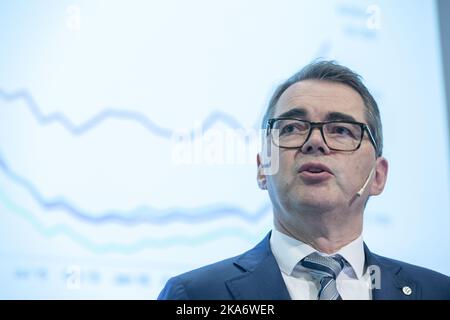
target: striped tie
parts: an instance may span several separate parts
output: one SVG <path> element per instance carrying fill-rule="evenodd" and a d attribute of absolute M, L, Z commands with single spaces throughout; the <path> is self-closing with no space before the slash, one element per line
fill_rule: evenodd
<path fill-rule="evenodd" d="M 323 256 L 316 252 L 311 254 L 306 257 L 300 262 L 303 267 L 310 269 L 314 277 L 320 279 L 320 288 L 318 294 L 318 300 L 342 300 L 341 296 L 337 290 L 336 283 L 336 279 L 339 274 L 342 270 L 344 266 L 344 259 L 339 255 L 333 257 L 329 257 Z"/>

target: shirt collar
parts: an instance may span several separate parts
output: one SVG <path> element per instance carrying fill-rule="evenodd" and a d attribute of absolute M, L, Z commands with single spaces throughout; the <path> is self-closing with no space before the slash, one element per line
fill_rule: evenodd
<path fill-rule="evenodd" d="M 291 275 L 294 268 L 298 262 L 310 254 L 317 251 L 309 245 L 299 240 L 293 238 L 273 228 L 270 240 L 271 249 L 281 270 L 287 275 Z M 340 254 L 350 264 L 359 280 L 362 276 L 364 271 L 365 257 L 363 239 L 361 234 L 360 236 L 332 255 Z M 328 256 L 329 255 L 319 252 L 320 254 Z"/>

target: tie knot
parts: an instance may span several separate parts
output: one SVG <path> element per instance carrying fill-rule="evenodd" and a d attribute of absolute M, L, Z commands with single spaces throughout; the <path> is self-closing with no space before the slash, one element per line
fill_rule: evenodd
<path fill-rule="evenodd" d="M 332 257 L 320 255 L 318 252 L 314 252 L 300 261 L 301 265 L 306 268 L 312 270 L 313 273 L 318 274 L 322 277 L 327 276 L 336 279 L 339 274 L 342 270 L 345 264 L 343 256 L 337 255 Z"/>

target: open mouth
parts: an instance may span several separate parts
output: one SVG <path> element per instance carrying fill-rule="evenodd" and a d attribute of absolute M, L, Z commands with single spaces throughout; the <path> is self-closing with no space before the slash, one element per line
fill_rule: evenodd
<path fill-rule="evenodd" d="M 299 168 L 299 173 L 303 172 L 318 173 L 327 172 L 331 174 L 332 173 L 330 169 L 326 166 L 322 164 L 318 163 L 306 163 Z"/>
<path fill-rule="evenodd" d="M 305 180 L 312 182 L 319 182 L 325 180 L 329 178 L 333 175 L 330 169 L 326 166 L 322 164 L 318 163 L 309 163 L 302 165 L 298 171 L 301 177 Z"/>
<path fill-rule="evenodd" d="M 305 171 L 312 173 L 316 173 L 327 172 L 323 170 L 318 168 L 312 168 Z"/>

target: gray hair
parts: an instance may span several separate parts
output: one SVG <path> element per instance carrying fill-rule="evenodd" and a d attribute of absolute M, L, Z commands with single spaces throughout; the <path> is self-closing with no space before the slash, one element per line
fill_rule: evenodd
<path fill-rule="evenodd" d="M 307 65 L 295 74 L 278 86 L 271 98 L 267 109 L 263 118 L 262 128 L 267 129 L 267 121 L 273 116 L 276 105 L 284 91 L 292 85 L 298 82 L 306 80 L 321 80 L 341 83 L 349 86 L 358 92 L 362 98 L 366 107 L 365 114 L 368 126 L 372 134 L 377 145 L 376 153 L 379 158 L 382 154 L 383 144 L 382 126 L 380 114 L 378 106 L 375 100 L 362 81 L 362 77 L 348 68 L 339 64 L 334 61 L 314 61 Z"/>

